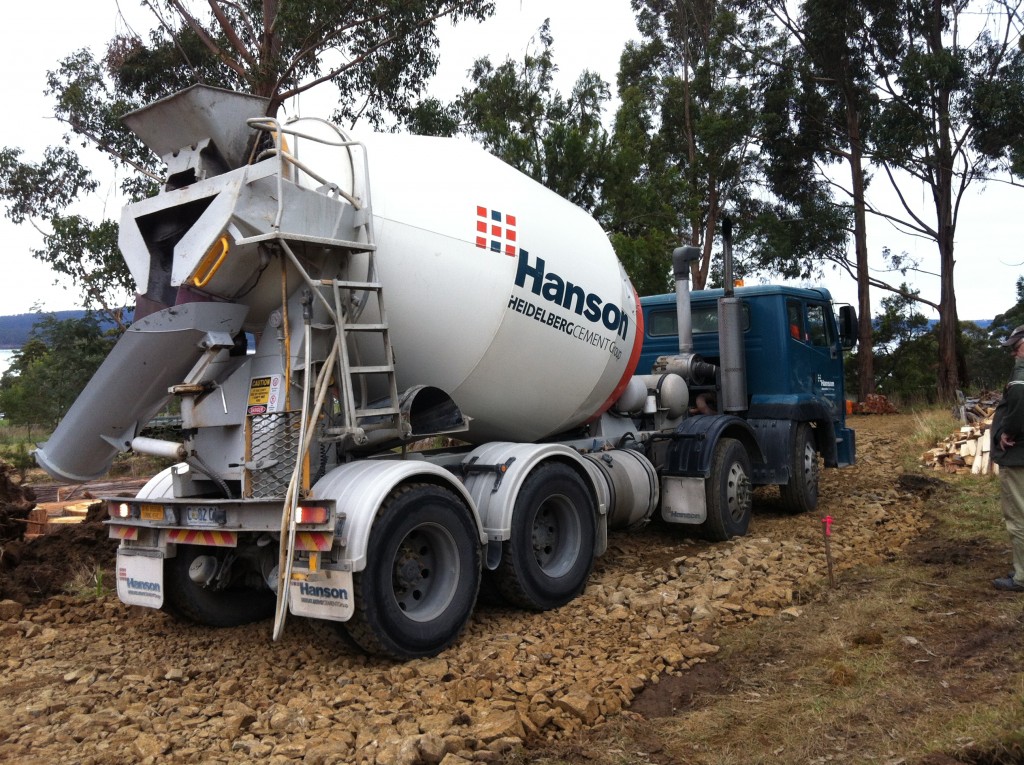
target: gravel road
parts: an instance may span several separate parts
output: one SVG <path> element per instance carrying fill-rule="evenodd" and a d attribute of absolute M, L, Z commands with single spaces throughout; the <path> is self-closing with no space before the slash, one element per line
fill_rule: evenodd
<path fill-rule="evenodd" d="M 787 516 L 777 511 L 770 492 L 759 493 L 749 536 L 716 546 L 688 538 L 677 529 L 656 522 L 636 531 L 614 533 L 583 597 L 556 611 L 537 615 L 482 602 L 461 641 L 436 658 L 394 663 L 366 658 L 324 624 L 292 617 L 280 642 L 270 641 L 270 623 L 218 630 L 180 624 L 164 613 L 122 605 L 112 593 L 97 597 L 58 596 L 25 609 L 10 600 L 0 604 L 0 654 L 5 676 L 0 688 L 0 761 L 15 763 L 189 763 L 268 762 L 416 764 L 501 761 L 509 750 L 574 735 L 628 710 L 636 694 L 665 675 L 679 674 L 717 652 L 716 635 L 730 624 L 753 619 L 800 619 L 801 606 L 829 585 L 821 518 L 832 516 L 831 553 L 837 580 L 850 566 L 891 556 L 918 534 L 924 501 L 898 486 L 899 451 L 910 417 L 854 417 L 860 460 L 854 469 L 824 472 L 821 507 L 814 516 Z"/>

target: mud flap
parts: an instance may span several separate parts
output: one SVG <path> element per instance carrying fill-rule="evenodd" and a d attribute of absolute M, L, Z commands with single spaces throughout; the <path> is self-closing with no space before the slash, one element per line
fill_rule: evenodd
<path fill-rule="evenodd" d="M 116 567 L 116 582 L 118 598 L 124 603 L 158 609 L 162 607 L 164 600 L 163 565 L 163 555 L 157 550 L 127 550 L 119 547 L 117 554 Z"/>
<path fill-rule="evenodd" d="M 289 585 L 289 610 L 292 615 L 335 621 L 348 621 L 353 614 L 354 609 L 352 572 L 325 570 L 317 574 L 315 579 L 292 579 Z"/>
<path fill-rule="evenodd" d="M 704 478 L 694 477 L 663 476 L 661 480 L 661 502 L 662 516 L 665 521 L 672 523 L 697 524 L 703 523 L 707 517 L 707 501 Z"/>

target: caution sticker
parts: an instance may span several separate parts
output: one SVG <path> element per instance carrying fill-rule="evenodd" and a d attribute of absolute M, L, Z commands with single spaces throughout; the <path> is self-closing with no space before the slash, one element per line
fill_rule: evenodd
<path fill-rule="evenodd" d="M 282 405 L 281 393 L 282 375 L 269 375 L 251 378 L 247 406 L 247 413 L 251 415 L 266 414 L 281 411 Z"/>

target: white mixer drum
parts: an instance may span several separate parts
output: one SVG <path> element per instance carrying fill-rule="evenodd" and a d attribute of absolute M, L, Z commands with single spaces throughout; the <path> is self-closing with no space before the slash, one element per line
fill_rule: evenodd
<path fill-rule="evenodd" d="M 423 383 L 445 389 L 472 420 L 471 440 L 537 440 L 588 421 L 608 408 L 628 382 L 640 353 L 642 316 L 636 295 L 603 230 L 588 213 L 466 140 L 381 134 L 361 138 L 367 147 L 379 270 L 392 337 L 400 387 Z"/>

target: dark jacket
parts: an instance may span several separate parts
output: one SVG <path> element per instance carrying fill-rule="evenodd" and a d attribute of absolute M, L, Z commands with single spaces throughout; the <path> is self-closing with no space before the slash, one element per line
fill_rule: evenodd
<path fill-rule="evenodd" d="M 1015 467 L 1024 466 L 1024 359 L 1016 359 L 1009 381 L 994 415 L 992 428 L 991 457 L 999 466 Z M 1005 451 L 999 446 L 1000 436 L 1004 432 L 1017 443 Z"/>

